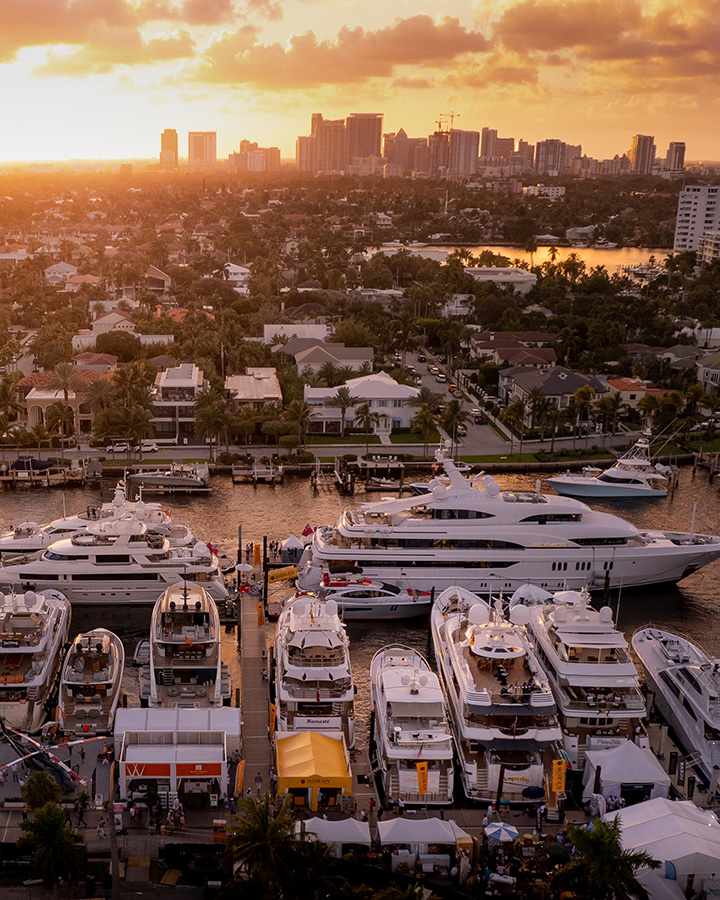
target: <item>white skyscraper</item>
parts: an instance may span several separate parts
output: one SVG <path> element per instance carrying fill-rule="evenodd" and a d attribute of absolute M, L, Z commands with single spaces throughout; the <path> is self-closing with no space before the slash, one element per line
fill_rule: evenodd
<path fill-rule="evenodd" d="M 448 176 L 468 176 L 476 173 L 480 141 L 480 133 L 475 131 L 466 131 L 452 128 L 449 133 L 449 151 Z"/>
<path fill-rule="evenodd" d="M 720 230 L 720 185 L 685 186 L 679 197 L 673 252 L 694 251 L 698 249 L 701 237 L 707 232 L 715 232 Z"/>

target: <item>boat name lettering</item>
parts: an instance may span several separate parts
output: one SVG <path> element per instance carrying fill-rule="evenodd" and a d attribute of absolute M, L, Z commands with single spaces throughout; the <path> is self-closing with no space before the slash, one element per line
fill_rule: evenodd
<path fill-rule="evenodd" d="M 539 548 L 565 548 L 571 546 L 566 542 L 538 542 L 532 544 L 532 547 Z"/>
<path fill-rule="evenodd" d="M 2 639 L 2 648 L 16 648 L 20 647 L 20 640 L 17 638 Z"/>
<path fill-rule="evenodd" d="M 506 771 L 504 774 L 504 778 L 505 782 L 516 783 L 530 784 L 530 779 L 528 776 L 520 775 L 515 775 L 511 774 Z"/>

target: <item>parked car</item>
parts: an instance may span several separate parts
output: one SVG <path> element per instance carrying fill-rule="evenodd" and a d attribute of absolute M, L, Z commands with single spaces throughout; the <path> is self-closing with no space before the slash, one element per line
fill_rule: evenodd
<path fill-rule="evenodd" d="M 443 383 L 443 384 L 447 382 L 447 377 L 446 375 L 442 373 L 438 373 L 435 379 L 437 383 Z"/>
<path fill-rule="evenodd" d="M 426 362 L 426 355 L 422 354 L 419 354 L 417 358 L 418 360 L 418 362 Z"/>
<path fill-rule="evenodd" d="M 428 364 L 428 371 L 429 373 L 437 375 L 439 373 L 439 369 L 436 365 L 432 364 Z"/>
<path fill-rule="evenodd" d="M 460 437 L 465 437 L 467 434 L 467 429 L 465 425 L 459 425 L 457 428 L 457 436 Z"/>
<path fill-rule="evenodd" d="M 119 442 L 113 445 L 108 445 L 105 449 L 107 453 L 127 453 L 130 449 L 130 445 L 126 442 Z"/>
<path fill-rule="evenodd" d="M 449 392 L 454 394 L 455 393 L 459 392 L 459 388 L 458 388 L 457 384 L 451 383 L 448 387 Z"/>
<path fill-rule="evenodd" d="M 132 449 L 136 452 L 143 451 L 141 452 L 145 453 L 159 452 L 159 445 L 153 441 L 143 441 L 141 445 L 137 445 Z"/>

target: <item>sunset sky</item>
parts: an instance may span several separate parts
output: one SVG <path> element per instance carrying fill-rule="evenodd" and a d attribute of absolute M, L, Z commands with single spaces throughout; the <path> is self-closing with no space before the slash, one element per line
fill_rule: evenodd
<path fill-rule="evenodd" d="M 308 133 L 312 111 L 337 119 L 353 112 L 384 112 L 384 132 L 404 128 L 410 136 L 427 136 L 440 115 L 456 112 L 455 127 L 476 131 L 486 126 L 533 143 L 551 137 L 582 144 L 585 154 L 602 158 L 626 151 L 633 133 L 654 134 L 660 156 L 670 140 L 686 140 L 688 159 L 720 159 L 720 0 L 531 0 L 389 0 L 0 0 L 0 65 L 4 120 L 0 136 L 0 160 L 157 157 L 161 129 L 178 129 L 181 156 L 186 156 L 188 130 L 210 130 L 218 132 L 218 156 L 223 159 L 244 137 L 265 146 L 279 146 L 284 157 L 293 157 L 296 135 Z"/>

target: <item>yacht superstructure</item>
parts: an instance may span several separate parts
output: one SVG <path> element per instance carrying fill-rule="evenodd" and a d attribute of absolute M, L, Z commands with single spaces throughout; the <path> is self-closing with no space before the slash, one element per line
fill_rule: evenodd
<path fill-rule="evenodd" d="M 140 674 L 140 698 L 142 706 L 173 708 L 218 707 L 231 704 L 231 678 L 229 668 L 222 663 L 220 619 L 216 603 L 201 585 L 184 583 L 168 587 L 155 604 L 151 620 L 149 665 L 142 667 Z"/>
<path fill-rule="evenodd" d="M 446 712 L 444 696 L 437 675 L 433 673 L 424 657 L 411 648 L 396 645 L 380 649 L 373 657 L 370 668 L 372 719 L 377 761 L 385 797 L 388 802 L 398 802 L 402 799 L 408 805 L 447 805 L 453 802 L 454 772 L 452 734 Z"/>
<path fill-rule="evenodd" d="M 573 767 L 583 769 L 587 750 L 609 749 L 630 740 L 645 748 L 650 746 L 644 724 L 645 702 L 640 690 L 638 672 L 628 652 L 628 643 L 613 623 L 612 610 L 607 606 L 594 610 L 587 592 L 564 591 L 551 595 L 531 586 L 515 592 L 510 602 L 512 610 L 519 603 L 526 604 L 529 612 L 528 630 L 537 656 L 548 677 L 557 705 L 560 724 L 563 731 L 563 746 Z"/>
<path fill-rule="evenodd" d="M 522 802 L 522 790 L 530 787 L 543 788 L 561 737 L 554 698 L 546 677 L 532 649 L 523 625 L 527 620 L 527 610 L 519 606 L 512 612 L 510 620 L 504 618 L 500 610 L 460 587 L 450 587 L 438 597 L 431 612 L 431 632 L 437 661 L 448 704 L 460 766 L 460 774 L 466 797 L 475 800 L 493 800 L 500 795 L 512 802 Z"/>
<path fill-rule="evenodd" d="M 102 627 L 76 636 L 66 656 L 62 668 L 58 703 L 60 728 L 67 735 L 80 735 L 105 734 L 111 732 L 120 697 L 125 657 L 122 641 L 112 632 Z"/>
<path fill-rule="evenodd" d="M 71 609 L 67 598 L 57 590 L 38 592 L 29 590 L 19 594 L 0 594 L 0 715 L 8 726 L 27 732 L 36 732 L 48 718 L 48 705 L 61 663 L 61 655 L 68 639 L 71 617 Z"/>
<path fill-rule="evenodd" d="M 0 566 L 0 590 L 10 591 L 60 589 L 74 605 L 106 604 L 122 605 L 153 603 L 166 587 L 186 581 L 200 584 L 215 599 L 225 601 L 229 596 L 216 559 L 206 543 L 196 542 L 193 547 L 171 548 L 167 538 L 149 529 L 145 523 L 134 517 L 124 517 L 95 523 L 37 554 L 3 560 Z"/>
<path fill-rule="evenodd" d="M 338 613 L 337 603 L 333 600 L 324 601 L 299 598 L 285 607 L 279 615 L 275 648 L 275 665 L 276 730 L 280 732 L 314 731 L 342 733 L 349 748 L 354 745 L 354 691 L 347 633 Z"/>
<path fill-rule="evenodd" d="M 632 587 L 679 580 L 720 557 L 720 536 L 655 530 L 641 530 L 618 516 L 594 511 L 579 500 L 531 491 L 503 491 L 489 474 L 470 482 L 457 471 L 451 460 L 443 460 L 450 484 L 435 483 L 430 494 L 366 504 L 356 510 L 346 510 L 335 527 L 318 527 L 298 566 L 298 586 L 309 591 L 319 587 L 327 573 L 331 581 L 349 573 L 376 581 L 394 584 L 404 590 L 439 591 L 458 584 L 478 594 L 497 596 L 501 592 L 511 592 L 530 582 L 550 591 L 566 589 Z"/>

